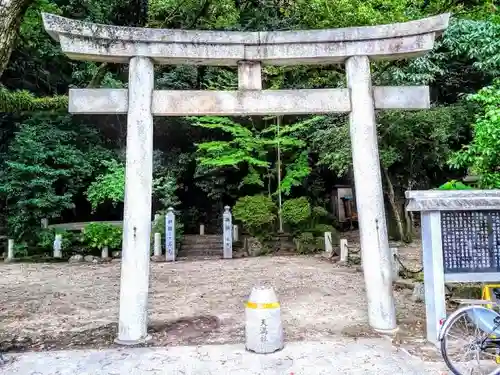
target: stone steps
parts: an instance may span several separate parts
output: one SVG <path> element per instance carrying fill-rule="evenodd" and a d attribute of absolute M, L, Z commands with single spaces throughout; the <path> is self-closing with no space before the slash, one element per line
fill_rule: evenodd
<path fill-rule="evenodd" d="M 183 239 L 182 246 L 179 252 L 178 257 L 193 259 L 200 259 L 204 257 L 222 257 L 223 251 L 223 242 L 222 235 L 185 235 Z"/>
<path fill-rule="evenodd" d="M 183 251 L 185 250 L 180 250 L 178 254 L 178 257 L 184 257 L 188 258 L 195 257 L 222 257 L 223 253 L 222 249 L 218 250 L 189 250 Z"/>
<path fill-rule="evenodd" d="M 183 244 L 205 243 L 223 243 L 223 240 L 222 235 L 202 235 L 204 236 L 198 235 L 185 235 L 183 239 Z"/>

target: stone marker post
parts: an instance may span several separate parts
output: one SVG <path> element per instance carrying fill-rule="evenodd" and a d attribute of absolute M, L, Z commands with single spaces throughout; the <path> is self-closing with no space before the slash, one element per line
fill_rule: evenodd
<path fill-rule="evenodd" d="M 200 236 L 206 235 L 205 234 L 205 228 L 204 224 L 200 224 L 199 231 Z"/>
<path fill-rule="evenodd" d="M 166 224 L 165 228 L 166 258 L 167 261 L 175 261 L 176 252 L 175 247 L 175 215 L 172 207 L 169 207 L 166 215 L 165 216 Z"/>
<path fill-rule="evenodd" d="M 233 240 L 234 242 L 238 242 L 239 240 L 239 229 L 238 225 L 233 225 Z"/>
<path fill-rule="evenodd" d="M 55 239 L 53 243 L 53 257 L 56 258 L 62 258 L 62 235 L 60 234 L 56 234 L 55 237 Z"/>
<path fill-rule="evenodd" d="M 225 206 L 223 216 L 223 259 L 232 259 L 232 243 L 233 239 L 232 230 L 232 215 L 229 206 Z"/>
<path fill-rule="evenodd" d="M 46 218 L 42 218 L 41 221 L 41 228 L 43 229 L 47 229 L 48 227 L 48 219 Z"/>
<path fill-rule="evenodd" d="M 153 147 L 153 118 L 151 113 L 152 99 L 154 84 L 154 70 L 152 60 L 146 57 L 131 57 L 129 67 L 128 108 L 127 125 L 125 190 L 122 256 L 119 319 L 119 330 L 118 337 L 114 342 L 124 345 L 132 345 L 144 342 L 148 338 L 147 331 L 147 308 L 149 280 L 151 213 Z"/>
<path fill-rule="evenodd" d="M 348 260 L 348 243 L 347 239 L 341 239 L 340 242 L 340 261 L 343 262 L 347 262 Z"/>
<path fill-rule="evenodd" d="M 324 235 L 324 245 L 325 253 L 331 255 L 333 251 L 332 234 L 331 232 L 325 232 Z"/>
<path fill-rule="evenodd" d="M 157 257 L 158 257 L 162 255 L 161 238 L 161 233 L 155 233 L 154 236 L 154 256 Z"/>
<path fill-rule="evenodd" d="M 273 288 L 263 285 L 253 288 L 247 302 L 245 304 L 245 346 L 247 350 L 261 354 L 266 354 L 281 350 L 284 346 L 284 332 L 281 317 L 281 313 L 280 304 Z"/>
<path fill-rule="evenodd" d="M 102 249 L 101 253 L 101 257 L 102 259 L 106 259 L 109 258 L 109 250 L 108 246 L 104 246 Z"/>
<path fill-rule="evenodd" d="M 15 258 L 14 247 L 14 239 L 8 239 L 7 250 L 7 256 L 5 260 L 5 262 L 9 262 L 13 260 Z"/>

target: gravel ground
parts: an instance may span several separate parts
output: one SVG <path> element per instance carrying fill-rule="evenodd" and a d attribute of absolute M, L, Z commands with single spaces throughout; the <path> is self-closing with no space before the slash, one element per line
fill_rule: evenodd
<path fill-rule="evenodd" d="M 244 342 L 244 309 L 243 305 L 253 285 L 264 282 L 274 287 L 282 304 L 282 313 L 287 339 L 292 341 L 329 339 L 338 335 L 356 337 L 373 335 L 367 328 L 363 274 L 353 268 L 341 267 L 321 258 L 304 256 L 278 257 L 265 257 L 224 260 L 182 261 L 174 263 L 151 263 L 150 310 L 150 329 L 153 339 L 149 345 L 176 345 L 238 343 Z M 47 350 L 77 347 L 111 347 L 117 331 L 120 262 L 103 264 L 0 264 L 0 322 L 0 350 L 14 352 L 29 350 Z M 410 290 L 395 291 L 397 301 L 398 317 L 405 327 L 409 324 L 412 337 L 421 337 L 423 305 L 409 301 Z"/>

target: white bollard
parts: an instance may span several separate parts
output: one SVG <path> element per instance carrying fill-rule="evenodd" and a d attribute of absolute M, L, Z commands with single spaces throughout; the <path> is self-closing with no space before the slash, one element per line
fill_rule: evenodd
<path fill-rule="evenodd" d="M 324 241 L 325 253 L 331 255 L 333 251 L 332 237 L 332 233 L 330 232 L 325 232 L 324 235 Z"/>
<path fill-rule="evenodd" d="M 5 262 L 9 262 L 13 260 L 15 256 L 14 249 L 14 239 L 8 239 L 7 256 L 5 260 Z"/>
<path fill-rule="evenodd" d="M 238 242 L 239 240 L 239 230 L 238 225 L 233 225 L 233 240 L 234 242 Z"/>
<path fill-rule="evenodd" d="M 205 235 L 205 226 L 202 224 L 200 224 L 199 233 L 201 236 Z"/>
<path fill-rule="evenodd" d="M 246 349 L 253 352 L 262 354 L 274 352 L 280 350 L 284 347 L 284 335 L 281 317 L 280 305 L 273 288 L 264 286 L 259 286 L 253 288 L 248 300 L 245 305 L 245 327 Z"/>
<path fill-rule="evenodd" d="M 162 255 L 161 238 L 161 233 L 155 233 L 154 236 L 154 256 L 160 256 Z"/>
<path fill-rule="evenodd" d="M 101 257 L 102 259 L 106 259 L 109 258 L 109 250 L 108 246 L 104 246 L 101 251 Z"/>
<path fill-rule="evenodd" d="M 48 227 L 48 220 L 47 218 L 43 218 L 42 220 L 41 218 L 41 228 L 43 229 L 47 229 Z"/>
<path fill-rule="evenodd" d="M 61 234 L 57 234 L 56 233 L 55 238 L 53 245 L 53 257 L 56 258 L 62 258 L 62 236 Z"/>
<path fill-rule="evenodd" d="M 341 239 L 340 242 L 340 261 L 343 262 L 347 262 L 348 260 L 348 244 L 347 239 Z"/>

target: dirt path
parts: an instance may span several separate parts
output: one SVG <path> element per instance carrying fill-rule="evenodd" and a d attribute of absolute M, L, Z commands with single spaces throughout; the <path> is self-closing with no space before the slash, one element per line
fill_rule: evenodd
<path fill-rule="evenodd" d="M 273 285 L 282 304 L 282 314 L 288 340 L 318 340 L 338 335 L 367 336 L 364 282 L 361 273 L 349 268 L 335 266 L 319 257 L 266 257 L 225 260 L 184 261 L 173 264 L 153 263 L 151 269 L 150 310 L 150 327 L 153 338 L 151 345 L 178 345 L 244 342 L 244 309 L 243 305 L 253 285 L 263 282 Z M 0 322 L 0 350 L 13 351 L 58 349 L 72 347 L 111 347 L 117 331 L 120 263 L 94 265 L 46 264 L 18 264 L 0 265 Z M 408 301 L 408 291 L 397 291 L 398 319 L 415 321 L 422 318 L 422 307 Z"/>

